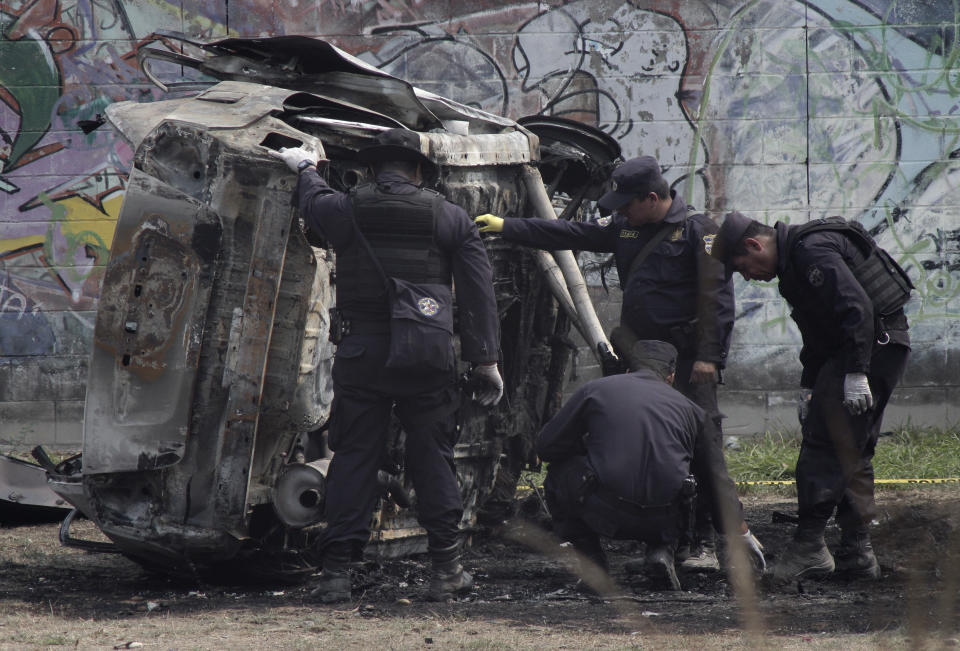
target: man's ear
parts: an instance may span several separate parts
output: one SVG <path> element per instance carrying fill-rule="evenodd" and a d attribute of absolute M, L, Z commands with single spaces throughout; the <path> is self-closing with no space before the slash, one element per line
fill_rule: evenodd
<path fill-rule="evenodd" d="M 664 380 L 667 384 L 672 386 L 674 384 L 675 378 L 675 372 L 673 372 L 668 375 Z"/>
<path fill-rule="evenodd" d="M 758 239 L 753 237 L 749 237 L 744 240 L 744 246 L 748 252 L 758 252 L 763 250 L 764 246 L 762 242 Z"/>

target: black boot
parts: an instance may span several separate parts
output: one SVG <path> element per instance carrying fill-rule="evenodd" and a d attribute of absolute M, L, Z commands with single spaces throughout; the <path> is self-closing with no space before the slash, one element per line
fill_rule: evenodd
<path fill-rule="evenodd" d="M 681 587 L 675 569 L 675 560 L 673 547 L 669 545 L 661 545 L 648 550 L 645 560 L 644 572 L 656 585 L 660 589 L 680 591 Z"/>
<path fill-rule="evenodd" d="M 323 552 L 322 573 L 310 595 L 311 598 L 316 599 L 324 603 L 335 603 L 349 600 L 351 596 L 351 576 L 350 571 L 353 548 L 350 542 L 333 542 L 326 547 Z"/>
<path fill-rule="evenodd" d="M 836 562 L 836 570 L 854 578 L 879 579 L 881 574 L 880 567 L 873 550 L 869 534 L 866 530 L 843 530 L 841 534 L 841 542 L 834 555 Z"/>
<path fill-rule="evenodd" d="M 788 546 L 774 565 L 771 572 L 774 581 L 778 583 L 787 583 L 792 581 L 828 575 L 835 570 L 835 562 L 822 536 L 816 537 L 797 536 Z"/>
<path fill-rule="evenodd" d="M 461 563 L 459 543 L 455 543 L 447 547 L 429 550 L 432 564 L 432 575 L 427 597 L 431 601 L 447 601 L 462 593 L 468 592 L 473 586 L 472 576 L 464 570 Z"/>

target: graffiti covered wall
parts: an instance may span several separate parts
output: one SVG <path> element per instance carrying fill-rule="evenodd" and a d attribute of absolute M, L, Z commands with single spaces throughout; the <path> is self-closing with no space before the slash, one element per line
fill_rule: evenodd
<path fill-rule="evenodd" d="M 90 130 L 109 103 L 122 100 L 148 101 L 195 92 L 206 80 L 168 64 L 157 73 L 174 84 L 167 95 L 148 83 L 135 64 L 140 47 L 179 48 L 164 32 L 181 32 L 198 39 L 289 34 L 316 35 L 415 85 L 510 118 L 542 113 L 578 119 L 600 127 L 619 140 L 626 155 L 655 154 L 678 193 L 717 216 L 733 208 L 771 224 L 837 214 L 861 220 L 908 270 L 918 289 L 908 308 L 913 321 L 914 358 L 888 415 L 888 425 L 908 421 L 939 425 L 960 422 L 960 252 L 960 117 L 960 1 L 886 0 L 586 0 L 530 2 L 395 0 L 318 0 L 296 3 L 250 0 L 171 1 L 5 0 L 0 6 L 0 446 L 39 442 L 70 447 L 79 441 L 87 362 L 98 294 L 132 153 L 108 128 Z M 737 280 L 738 320 L 722 401 L 729 433 L 793 425 L 799 337 L 774 286 Z M 619 290 L 595 290 L 603 314 L 615 314 Z"/>

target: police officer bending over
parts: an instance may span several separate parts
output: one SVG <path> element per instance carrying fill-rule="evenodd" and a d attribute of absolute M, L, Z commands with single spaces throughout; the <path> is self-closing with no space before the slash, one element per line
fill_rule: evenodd
<path fill-rule="evenodd" d="M 676 351 L 671 344 L 658 341 L 638 341 L 627 356 L 633 372 L 596 379 L 583 385 L 542 429 L 536 446 L 539 457 L 549 463 L 544 487 L 556 534 L 606 571 L 607 563 L 599 537 L 640 540 L 647 544 L 646 572 L 666 589 L 681 589 L 674 567 L 674 551 L 681 529 L 690 522 L 691 472 L 702 497 L 713 508 L 715 521 L 722 524 L 733 545 L 745 544 L 748 557 L 759 570 L 765 567 L 762 547 L 746 526 L 733 482 L 728 475 L 720 445 L 705 431 L 705 411 L 670 386 L 675 372 Z"/>
<path fill-rule="evenodd" d="M 769 281 L 777 276 L 780 292 L 793 309 L 792 315 L 803 337 L 801 386 L 813 392 L 807 403 L 801 403 L 802 443 L 796 467 L 799 523 L 791 544 L 773 568 L 774 580 L 786 581 L 839 570 L 865 578 L 880 578 L 880 568 L 871 544 L 868 528 L 876 514 L 872 460 L 886 404 L 902 375 L 910 349 L 907 319 L 902 308 L 913 286 L 902 270 L 872 239 L 860 225 L 835 217 L 794 226 L 778 222 L 771 228 L 735 212 L 725 218 L 711 253 L 747 280 Z M 840 545 L 832 555 L 825 545 L 824 530 L 834 511 L 841 531 Z"/>
<path fill-rule="evenodd" d="M 475 218 L 482 232 L 501 233 L 504 239 L 547 250 L 567 249 L 614 253 L 623 296 L 620 324 L 629 327 L 637 338 L 671 342 L 679 353 L 674 387 L 706 411 L 708 434 L 722 444 L 721 416 L 717 399 L 719 372 L 725 364 L 735 315 L 732 283 L 709 253 L 718 226 L 706 215 L 690 209 L 661 175 L 658 161 L 649 155 L 624 161 L 611 174 L 615 187 L 597 202 L 601 210 L 614 215 L 592 223 L 522 218 L 503 219 L 489 214 Z M 698 506 L 696 539 L 683 566 L 693 569 L 718 569 L 709 504 Z"/>
<path fill-rule="evenodd" d="M 402 128 L 381 132 L 374 145 L 359 151 L 359 160 L 372 164 L 376 181 L 347 193 L 332 190 L 317 172 L 313 153 L 304 148 L 282 149 L 278 155 L 298 174 L 297 201 L 308 227 L 324 238 L 336 251 L 337 305 L 344 322 L 333 369 L 334 399 L 329 430 L 329 446 L 334 452 L 327 479 L 326 510 L 327 530 L 322 542 L 323 571 L 313 595 L 327 603 L 349 599 L 351 587 L 349 566 L 368 540 L 371 514 L 380 492 L 376 479 L 388 442 L 390 416 L 393 409 L 405 431 L 405 469 L 416 491 L 418 521 L 427 531 L 433 574 L 427 598 L 441 600 L 471 588 L 472 578 L 460 565 L 459 528 L 463 505 L 454 469 L 455 417 L 459 402 L 452 342 L 412 369 L 389 368 L 387 361 L 391 341 L 387 290 L 384 275 L 414 283 L 454 284 L 461 317 L 461 358 L 474 364 L 471 378 L 480 384 L 477 400 L 488 406 L 498 403 L 504 388 L 497 367 L 500 331 L 489 260 L 476 229 L 464 210 L 420 186 L 424 169 L 432 163 L 421 153 L 419 134 Z M 371 254 L 375 254 L 383 273 L 378 270 Z M 428 313 L 434 311 L 437 303 L 427 304 Z"/>

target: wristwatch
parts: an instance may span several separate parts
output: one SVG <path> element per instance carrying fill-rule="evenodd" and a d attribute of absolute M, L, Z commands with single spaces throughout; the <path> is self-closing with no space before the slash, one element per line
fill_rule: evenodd
<path fill-rule="evenodd" d="M 309 167 L 315 167 L 315 163 L 309 160 L 304 159 L 297 165 L 297 169 L 298 173 L 301 173 Z"/>

